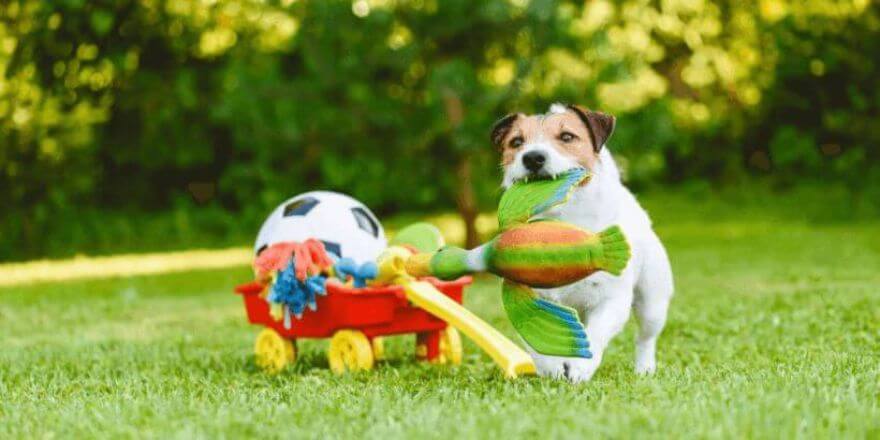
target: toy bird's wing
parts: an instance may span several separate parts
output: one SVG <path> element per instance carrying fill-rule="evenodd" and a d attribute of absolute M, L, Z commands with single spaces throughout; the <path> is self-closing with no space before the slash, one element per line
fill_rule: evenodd
<path fill-rule="evenodd" d="M 504 281 L 502 293 L 502 298 L 505 309 L 513 326 L 529 346 L 538 353 L 545 355 L 572 357 L 591 358 L 592 354 L 589 350 L 589 344 L 584 327 L 580 321 L 575 310 L 540 298 L 530 287 L 510 281 Z"/>
<path fill-rule="evenodd" d="M 589 172 L 581 167 L 567 172 L 551 180 L 537 180 L 529 182 L 521 181 L 516 183 L 504 192 L 499 203 L 498 215 L 499 227 L 502 231 L 514 224 L 527 222 L 533 217 L 555 206 L 565 202 L 576 187 L 589 176 Z"/>

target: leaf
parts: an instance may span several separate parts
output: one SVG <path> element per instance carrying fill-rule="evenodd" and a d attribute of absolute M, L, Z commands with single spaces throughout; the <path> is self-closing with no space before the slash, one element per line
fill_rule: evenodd
<path fill-rule="evenodd" d="M 111 12 L 101 9 L 95 9 L 90 15 L 89 20 L 92 28 L 98 36 L 104 36 L 112 29 L 114 21 L 114 17 Z"/>

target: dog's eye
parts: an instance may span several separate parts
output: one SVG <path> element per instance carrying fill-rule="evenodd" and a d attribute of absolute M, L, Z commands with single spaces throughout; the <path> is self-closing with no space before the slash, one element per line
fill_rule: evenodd
<path fill-rule="evenodd" d="M 521 136 L 517 136 L 512 139 L 509 144 L 511 148 L 518 148 L 523 145 L 524 141 L 524 140 Z"/>
<path fill-rule="evenodd" d="M 571 142 L 577 138 L 577 136 L 569 132 L 562 132 L 559 136 L 559 138 L 562 142 L 567 143 Z"/>

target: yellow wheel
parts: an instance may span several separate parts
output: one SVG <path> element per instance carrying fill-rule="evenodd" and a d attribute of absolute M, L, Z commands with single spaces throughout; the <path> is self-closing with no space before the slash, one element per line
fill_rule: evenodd
<path fill-rule="evenodd" d="M 428 349 L 427 345 L 423 344 L 417 344 L 416 349 L 416 356 L 419 360 L 423 360 L 427 357 L 428 353 Z"/>
<path fill-rule="evenodd" d="M 256 338 L 254 349 L 256 362 L 259 367 L 270 373 L 277 373 L 284 369 L 287 365 L 295 361 L 295 350 L 292 341 L 284 338 L 271 328 L 265 328 Z"/>
<path fill-rule="evenodd" d="M 436 360 L 436 362 L 441 364 L 450 363 L 454 365 L 458 365 L 461 364 L 462 356 L 462 344 L 460 336 L 457 330 L 451 326 L 447 326 L 447 328 L 441 331 L 439 348 L 440 354 Z"/>
<path fill-rule="evenodd" d="M 384 342 L 384 338 L 380 337 L 374 337 L 371 342 L 374 360 L 379 361 L 385 359 Z"/>
<path fill-rule="evenodd" d="M 334 373 L 341 374 L 349 372 L 368 370 L 372 368 L 374 360 L 373 348 L 368 339 L 362 332 L 355 330 L 340 330 L 334 334 L 331 340 L 328 354 L 329 362 L 331 369 Z"/>

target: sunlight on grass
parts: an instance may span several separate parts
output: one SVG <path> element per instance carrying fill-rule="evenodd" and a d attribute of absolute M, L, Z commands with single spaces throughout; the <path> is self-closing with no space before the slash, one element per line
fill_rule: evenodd
<path fill-rule="evenodd" d="M 17 286 L 32 283 L 69 281 L 73 280 L 144 275 L 154 275 L 168 273 L 247 266 L 251 263 L 252 253 L 250 248 L 237 247 L 224 249 L 203 249 L 183 251 L 140 254 L 127 254 L 104 257 L 95 257 L 81 256 L 65 260 L 44 260 L 20 263 L 0 264 L 0 286 Z M 439 227 L 449 243 L 460 244 L 464 242 L 465 232 L 464 225 L 455 213 L 445 213 L 423 218 Z M 477 221 L 477 228 L 481 235 L 489 235 L 496 227 L 494 214 L 482 214 Z M 402 226 L 406 224 L 391 218 L 389 224 Z M 386 229 L 387 236 L 392 237 L 397 228 Z"/>
<path fill-rule="evenodd" d="M 32 262 L 6 264 L 0 265 L 0 286 L 13 286 L 39 282 L 53 282 L 92 278 L 98 278 L 120 276 L 151 275 L 192 270 L 224 268 L 249 265 L 252 252 L 247 248 L 230 248 L 218 250 L 197 250 L 161 253 L 119 255 L 107 257 L 79 257 L 67 260 L 44 260 Z"/>

